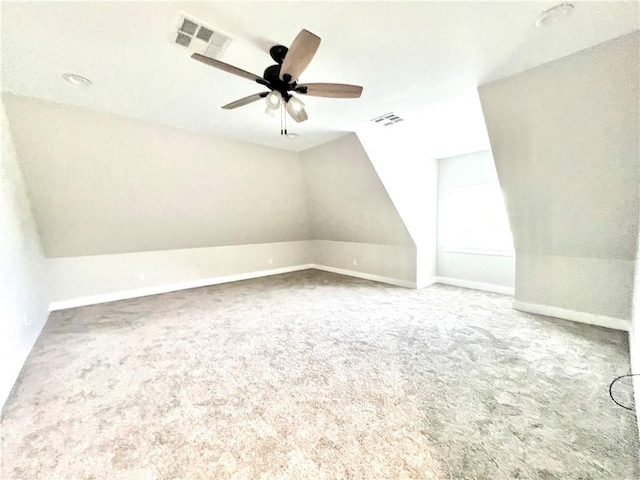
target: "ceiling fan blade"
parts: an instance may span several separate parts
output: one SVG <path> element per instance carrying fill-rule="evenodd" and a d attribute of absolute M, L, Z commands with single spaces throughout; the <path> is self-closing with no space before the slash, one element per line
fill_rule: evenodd
<path fill-rule="evenodd" d="M 252 95 L 240 99 L 223 106 L 222 109 L 234 109 L 248 104 L 258 100 L 267 96 L 270 92 L 264 92 Z"/>
<path fill-rule="evenodd" d="M 227 72 L 259 83 L 264 84 L 265 80 L 260 77 L 256 75 L 241 69 L 233 66 L 212 58 L 196 53 L 195 53 L 190 57 L 208 65 L 222 70 Z"/>
<path fill-rule="evenodd" d="M 344 84 L 322 83 L 309 83 L 300 85 L 295 89 L 298 93 L 312 96 L 336 98 L 356 98 L 360 97 L 363 89 L 361 86 Z"/>
<path fill-rule="evenodd" d="M 286 110 L 293 119 L 298 123 L 305 122 L 308 118 L 304 105 L 301 101 L 294 97 L 292 97 L 287 101 L 285 102 L 285 106 Z"/>
<path fill-rule="evenodd" d="M 294 40 L 289 49 L 284 59 L 280 72 L 280 79 L 285 80 L 285 75 L 289 76 L 286 80 L 288 82 L 297 81 L 298 77 L 305 69 L 308 65 L 318 49 L 321 39 L 313 33 L 303 29 Z"/>

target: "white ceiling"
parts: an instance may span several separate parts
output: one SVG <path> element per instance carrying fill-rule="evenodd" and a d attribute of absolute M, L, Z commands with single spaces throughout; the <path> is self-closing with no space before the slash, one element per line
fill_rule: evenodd
<path fill-rule="evenodd" d="M 603 2 L 575 1 L 574 13 L 563 23 L 542 30 L 533 24 L 541 12 L 559 2 L 314 2 L 94 2 L 2 2 L 2 90 L 198 131 L 205 131 L 270 146 L 301 151 L 363 127 L 372 118 L 392 111 L 412 122 L 437 125 L 438 117 L 449 99 L 455 99 L 456 112 L 462 112 L 460 98 L 475 98 L 470 94 L 480 84 L 522 71 L 638 29 L 639 25 L 638 1 Z M 279 119 L 264 115 L 264 103 L 258 102 L 230 111 L 219 109 L 226 103 L 265 89 L 259 85 L 189 59 L 189 51 L 171 43 L 170 38 L 182 12 L 232 37 L 233 41 L 219 59 L 259 75 L 273 62 L 267 53 L 270 46 L 277 43 L 288 45 L 303 27 L 323 38 L 318 53 L 299 81 L 363 84 L 364 90 L 361 99 L 304 98 L 310 120 L 298 125 L 290 120 L 290 129 L 300 133 L 300 138 L 288 139 L 279 136 Z M 78 73 L 94 81 L 90 89 L 75 89 L 59 77 L 66 72 Z M 456 143 L 455 119 L 448 119 L 450 141 Z M 485 130 L 481 120 L 477 128 Z"/>

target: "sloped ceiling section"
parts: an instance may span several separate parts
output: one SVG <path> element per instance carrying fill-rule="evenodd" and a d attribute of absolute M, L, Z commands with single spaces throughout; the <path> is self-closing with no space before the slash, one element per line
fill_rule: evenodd
<path fill-rule="evenodd" d="M 389 245 L 414 245 L 412 238 L 355 134 L 351 134 L 327 144 L 302 152 L 300 156 L 303 164 L 305 180 L 309 202 L 309 212 L 311 220 L 311 235 L 314 239 Z"/>
<path fill-rule="evenodd" d="M 405 223 L 416 244 L 432 243 L 435 238 L 435 208 L 437 201 L 437 159 L 488 149 L 489 143 L 477 91 L 472 91 L 445 101 L 427 105 L 408 113 L 399 112 L 404 121 L 387 127 L 375 122 L 369 122 L 357 130 L 357 136 Z"/>
<path fill-rule="evenodd" d="M 417 279 L 418 288 L 428 283 L 436 274 L 436 254 L 437 182 L 437 161 L 429 157 L 423 138 L 413 136 L 414 132 L 402 123 L 388 128 L 375 125 L 358 131 L 358 136 L 378 175 L 387 191 L 417 247 Z"/>
<path fill-rule="evenodd" d="M 307 240 L 310 234 L 302 169 L 295 153 L 88 110 L 29 98 L 4 95 L 4 101 L 46 255 L 52 257 L 123 253 L 156 250 Z"/>
<path fill-rule="evenodd" d="M 475 89 L 447 100 L 422 106 L 413 110 L 399 112 L 404 121 L 388 126 L 375 122 L 369 122 L 357 130 L 357 134 L 375 169 L 417 246 L 417 286 L 432 284 L 437 273 L 436 248 L 437 237 L 436 232 L 437 219 L 438 163 L 436 159 L 489 149 L 489 141 L 478 95 Z"/>
<path fill-rule="evenodd" d="M 546 305 L 624 319 L 631 319 L 634 264 L 638 242 L 639 178 L 639 36 L 637 32 L 577 53 L 530 71 L 478 88 L 499 177 L 505 196 L 517 254 L 516 277 L 516 301 Z"/>

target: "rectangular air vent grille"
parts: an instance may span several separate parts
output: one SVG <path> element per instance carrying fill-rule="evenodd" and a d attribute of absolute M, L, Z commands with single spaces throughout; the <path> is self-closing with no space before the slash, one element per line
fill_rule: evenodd
<path fill-rule="evenodd" d="M 231 41 L 231 38 L 191 18 L 181 15 L 177 29 L 173 40 L 176 44 L 189 49 L 196 53 L 199 53 L 210 57 L 215 58 L 221 55 Z"/>
<path fill-rule="evenodd" d="M 392 112 L 378 117 L 371 120 L 371 122 L 386 126 L 390 126 L 403 121 L 403 119 L 396 115 Z"/>

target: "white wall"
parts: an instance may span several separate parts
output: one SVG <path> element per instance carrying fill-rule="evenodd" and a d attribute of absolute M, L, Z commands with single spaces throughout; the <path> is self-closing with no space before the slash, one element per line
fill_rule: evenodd
<path fill-rule="evenodd" d="M 120 254 L 51 258 L 46 260 L 51 286 L 52 309 L 56 309 L 146 295 L 279 273 L 307 268 L 313 261 L 309 241 L 275 243 L 139 252 Z"/>
<path fill-rule="evenodd" d="M 2 153 L 0 160 L 0 354 L 0 407 L 4 404 L 28 354 L 47 318 L 47 310 L 49 301 L 44 270 L 44 257 L 14 147 L 8 120 L 2 107 L 1 117 L 2 126 L 1 131 Z"/>
<path fill-rule="evenodd" d="M 296 153 L 221 138 L 35 99 L 6 95 L 7 112 L 14 128 L 16 145 L 47 257 L 64 257 L 232 245 L 308 240 L 310 234 L 302 170 Z"/>
<path fill-rule="evenodd" d="M 442 208 L 445 192 L 449 188 L 478 185 L 497 184 L 498 179 L 491 151 L 482 151 L 473 153 L 439 160 L 438 169 L 438 236 L 437 259 L 437 274 L 441 282 L 454 283 L 471 287 L 473 286 L 496 291 L 512 293 L 515 285 L 515 256 L 484 255 L 471 253 L 460 253 L 448 251 L 444 248 L 444 230 L 443 225 L 444 221 Z"/>
<path fill-rule="evenodd" d="M 305 241 L 139 252 L 119 254 L 53 258 L 45 259 L 51 286 L 52 310 L 167 292 L 311 268 L 315 268 L 415 289 L 416 250 L 413 246 L 318 240 Z"/>
<path fill-rule="evenodd" d="M 639 35 L 637 31 L 631 35 L 614 40 L 498 82 L 482 86 L 479 91 L 500 182 L 505 195 L 516 251 L 516 308 L 527 309 L 545 307 L 575 318 L 607 318 L 614 324 L 630 321 L 632 314 L 633 277 L 638 239 L 639 129 Z"/>
<path fill-rule="evenodd" d="M 425 133 L 417 125 L 407 126 L 403 122 L 390 127 L 385 127 L 374 124 L 368 125 L 356 133 L 376 171 L 415 243 L 417 250 L 417 265 L 416 280 L 418 288 L 434 283 L 436 274 L 437 186 L 437 160 L 428 156 L 428 142 L 424 137 Z"/>

